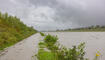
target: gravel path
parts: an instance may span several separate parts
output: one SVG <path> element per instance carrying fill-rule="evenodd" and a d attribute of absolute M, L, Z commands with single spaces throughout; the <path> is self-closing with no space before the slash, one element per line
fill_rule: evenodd
<path fill-rule="evenodd" d="M 33 35 L 30 37 L 20 42 L 15 45 L 8 48 L 0 54 L 3 54 L 0 56 L 0 60 L 37 60 L 36 57 L 31 57 L 33 56 L 37 53 L 38 49 L 38 43 L 41 38 L 40 34 L 38 32 L 37 34 Z"/>

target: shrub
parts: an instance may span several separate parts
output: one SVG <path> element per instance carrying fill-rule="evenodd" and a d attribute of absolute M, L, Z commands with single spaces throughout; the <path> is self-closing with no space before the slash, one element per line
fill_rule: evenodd
<path fill-rule="evenodd" d="M 53 36 L 49 34 L 44 38 L 44 42 L 48 44 L 47 45 L 51 47 L 52 46 L 57 42 L 58 38 L 57 36 Z"/>
<path fill-rule="evenodd" d="M 45 34 L 41 32 L 40 33 L 41 36 L 45 36 Z"/>
<path fill-rule="evenodd" d="M 47 45 L 47 47 L 42 48 L 43 50 L 43 53 L 38 53 L 38 54 L 40 57 L 40 58 L 37 58 L 40 60 L 44 58 L 47 58 L 52 56 L 47 56 L 41 57 L 41 55 L 41 54 L 44 55 L 42 54 L 47 52 L 43 49 L 45 48 L 49 49 L 50 50 L 48 54 L 53 53 L 52 57 L 53 56 L 55 56 L 49 60 L 51 60 L 55 59 L 56 60 L 85 60 L 84 56 L 85 54 L 84 47 L 85 49 L 85 43 L 81 43 L 81 44 L 77 46 L 73 46 L 72 48 L 67 49 L 67 48 L 63 46 L 59 46 L 61 45 L 56 43 L 58 39 L 58 37 L 57 36 L 53 36 L 49 34 L 45 36 L 44 41 L 45 42 L 41 42 L 40 41 L 39 46 L 43 45 Z M 39 49 L 39 51 L 40 51 L 40 50 Z M 45 52 L 44 53 L 44 51 L 45 51 Z"/>
<path fill-rule="evenodd" d="M 42 45 L 46 45 L 47 43 L 47 47 L 44 47 L 40 49 L 37 56 L 39 60 L 90 60 L 86 58 L 84 58 L 85 53 L 84 49 L 85 47 L 85 43 L 84 42 L 77 46 L 73 46 L 72 48 L 67 48 L 61 45 L 56 43 L 58 39 L 57 36 L 53 36 L 49 34 L 44 38 L 44 42 L 40 42 L 39 45 L 39 46 Z M 94 60 L 99 60 L 99 56 L 101 55 L 100 52 L 97 52 L 95 57 Z M 49 50 L 46 50 L 47 49 Z"/>
<path fill-rule="evenodd" d="M 62 46 L 57 50 L 54 52 L 58 57 L 57 59 L 60 60 L 85 60 L 84 56 L 85 54 L 84 49 L 85 43 L 81 43 L 81 44 L 77 46 L 73 46 L 73 48 L 71 48 L 67 49 L 67 48 Z M 78 49 L 78 47 L 79 47 L 79 48 Z"/>

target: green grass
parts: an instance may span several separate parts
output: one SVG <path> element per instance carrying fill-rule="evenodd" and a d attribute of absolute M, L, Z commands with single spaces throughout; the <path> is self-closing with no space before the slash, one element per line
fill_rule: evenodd
<path fill-rule="evenodd" d="M 37 32 L 33 27 L 29 27 L 22 22 L 21 23 L 20 19 L 15 16 L 9 16 L 7 13 L 3 14 L 0 12 L 0 50 L 2 50 L 12 45 L 13 45 L 18 42 L 28 37 Z"/>
<path fill-rule="evenodd" d="M 47 46 L 46 43 L 42 42 L 39 43 L 39 48 L 45 48 Z"/>
<path fill-rule="evenodd" d="M 38 52 L 38 59 L 41 60 L 55 60 L 55 54 L 51 52 L 46 51 L 42 49 L 41 48 Z"/>
<path fill-rule="evenodd" d="M 40 33 L 41 36 L 45 36 L 45 34 L 41 32 Z"/>

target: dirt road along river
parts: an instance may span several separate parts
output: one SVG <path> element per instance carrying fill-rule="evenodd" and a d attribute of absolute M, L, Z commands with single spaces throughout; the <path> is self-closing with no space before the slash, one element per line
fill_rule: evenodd
<path fill-rule="evenodd" d="M 33 35 L 30 37 L 26 39 L 25 39 L 22 41 L 13 46 L 10 47 L 3 52 L 2 53 L 1 57 L 0 55 L 0 60 L 37 60 L 36 59 L 36 57 L 31 57 L 33 56 L 37 53 L 38 49 L 38 44 L 41 38 L 40 34 L 38 33 L 34 35 Z M 34 59 L 34 58 L 35 58 L 35 59 Z"/>

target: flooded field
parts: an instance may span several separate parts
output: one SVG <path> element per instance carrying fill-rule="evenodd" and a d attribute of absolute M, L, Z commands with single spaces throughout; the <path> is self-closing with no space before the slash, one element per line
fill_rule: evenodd
<path fill-rule="evenodd" d="M 105 58 L 105 32 L 45 32 L 53 35 L 58 35 L 60 44 L 67 47 L 68 48 L 70 48 L 74 45 L 78 45 L 82 42 L 85 42 L 86 44 L 86 49 L 85 47 L 86 53 L 86 57 L 90 59 L 90 60 L 94 60 L 92 59 L 94 58 L 97 51 L 100 51 L 101 55 L 100 59 L 101 57 L 101 60 L 104 60 Z"/>

